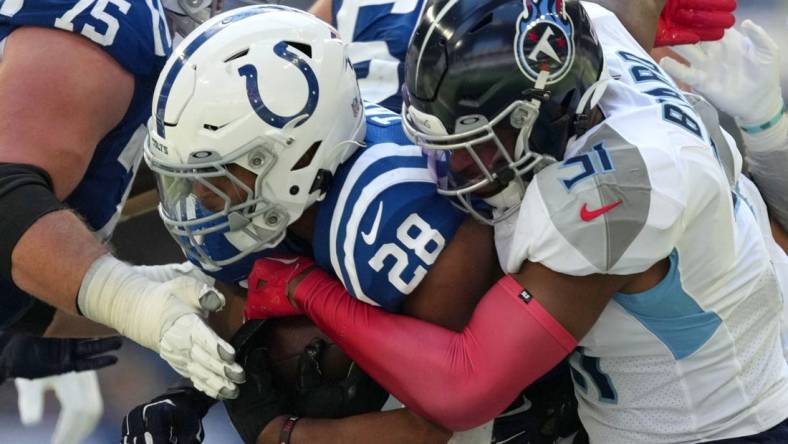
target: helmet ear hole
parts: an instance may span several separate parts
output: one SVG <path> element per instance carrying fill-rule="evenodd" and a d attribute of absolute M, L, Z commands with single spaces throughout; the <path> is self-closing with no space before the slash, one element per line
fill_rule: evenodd
<path fill-rule="evenodd" d="M 291 171 L 297 171 L 305 168 L 311 165 L 313 159 L 318 149 L 322 143 L 322 141 L 318 141 L 314 143 L 310 147 L 292 168 Z"/>
<path fill-rule="evenodd" d="M 241 58 L 249 54 L 249 48 L 246 48 L 230 56 L 226 59 L 225 58 L 224 63 L 227 63 L 233 60 L 235 60 Z"/>
<path fill-rule="evenodd" d="M 312 48 L 309 44 L 304 43 L 288 41 L 284 43 L 298 50 L 309 58 L 312 58 Z"/>

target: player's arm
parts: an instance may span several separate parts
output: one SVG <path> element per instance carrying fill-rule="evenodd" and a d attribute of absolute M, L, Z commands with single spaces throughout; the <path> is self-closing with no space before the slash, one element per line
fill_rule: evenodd
<path fill-rule="evenodd" d="M 332 23 L 333 16 L 332 15 L 332 0 L 317 0 L 312 6 L 309 10 L 309 12 L 328 23 Z"/>
<path fill-rule="evenodd" d="M 22 236 L 6 240 L 4 268 L 12 265 L 13 280 L 20 288 L 69 313 L 76 313 L 75 298 L 88 266 L 106 251 L 77 216 L 68 211 L 55 211 L 58 203 L 70 194 L 82 178 L 99 140 L 119 122 L 129 105 L 134 89 L 134 77 L 96 45 L 81 36 L 51 29 L 24 27 L 13 32 L 8 38 L 0 71 L 0 100 L 4 105 L 0 110 L 0 160 L 7 172 L 2 174 L 4 198 L 0 206 L 5 207 L 8 233 Z M 51 178 L 51 190 L 41 189 L 37 200 L 39 207 L 27 211 L 49 212 L 34 221 L 31 214 L 20 215 L 20 208 L 12 208 L 16 181 L 42 179 L 46 174 Z M 30 172 L 12 165 L 34 165 L 41 170 Z M 47 199 L 46 192 L 54 194 Z"/>
<path fill-rule="evenodd" d="M 414 412 L 451 430 L 465 430 L 483 423 L 501 412 L 521 390 L 544 374 L 567 356 L 591 327 L 613 294 L 619 291 L 639 291 L 660 280 L 666 269 L 662 261 L 642 274 L 625 276 L 599 275 L 571 276 L 555 272 L 540 264 L 526 262 L 519 272 L 502 278 L 484 295 L 463 332 L 456 332 L 410 317 L 387 313 L 352 299 L 339 282 L 321 270 L 314 269 L 295 287 L 294 300 L 322 330 L 333 339 L 367 372 Z"/>
<path fill-rule="evenodd" d="M 4 215 L 0 229 L 4 234 L 0 248 L 0 273 L 23 290 L 68 313 L 77 314 L 77 303 L 83 314 L 158 352 L 182 374 L 195 378 L 195 385 L 213 395 L 232 396 L 235 390 L 232 380 L 243 381 L 243 372 L 232 360 L 232 348 L 217 337 L 198 317 L 202 308 L 218 308 L 223 302 L 221 295 L 198 280 L 188 278 L 167 282 L 155 282 L 110 255 L 81 220 L 61 203 L 81 181 L 98 142 L 123 118 L 134 91 L 134 77 L 97 45 L 78 35 L 44 28 L 23 27 L 14 31 L 6 40 L 3 60 L 0 64 L 0 179 L 0 212 Z M 191 366 L 191 356 L 198 349 L 205 354 L 199 366 Z"/>

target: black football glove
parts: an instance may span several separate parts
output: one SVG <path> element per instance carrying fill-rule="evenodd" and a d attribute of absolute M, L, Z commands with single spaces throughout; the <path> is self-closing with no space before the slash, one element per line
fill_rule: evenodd
<path fill-rule="evenodd" d="M 270 359 L 265 348 L 259 347 L 247 351 L 244 357 L 238 361 L 243 367 L 247 376 L 247 381 L 239 386 L 239 396 L 235 399 L 224 401 L 230 419 L 243 441 L 248 444 L 254 444 L 265 426 L 276 417 L 285 414 L 288 410 L 287 398 L 283 391 L 275 386 L 270 367 Z"/>
<path fill-rule="evenodd" d="M 15 378 L 36 379 L 74 371 L 78 372 L 98 369 L 112 365 L 117 362 L 117 357 L 105 353 L 119 349 L 123 343 L 120 337 L 114 337 L 98 339 L 75 339 L 45 338 L 5 332 L 0 340 L 1 351 L 0 359 L 0 382 L 8 378 Z"/>
<path fill-rule="evenodd" d="M 513 444 L 552 444 L 575 434 L 581 426 L 577 413 L 577 405 L 568 364 L 565 360 L 525 390 L 504 413 L 495 418 L 493 429 L 493 442 L 505 442 Z M 579 443 L 576 437 L 574 443 Z"/>
<path fill-rule="evenodd" d="M 165 393 L 143 404 L 136 406 L 124 417 L 121 430 L 122 434 L 121 444 L 198 444 L 203 442 L 204 436 L 204 431 L 202 427 L 202 419 L 216 400 L 190 386 L 187 380 L 183 380 L 183 385 L 171 388 Z"/>
<path fill-rule="evenodd" d="M 294 402 L 295 413 L 301 416 L 324 418 L 336 418 L 350 416 L 380 410 L 385 403 L 389 395 L 386 391 L 353 362 L 345 378 L 339 381 L 326 381 L 320 367 L 321 357 L 326 347 L 326 342 L 319 338 L 314 338 L 306 347 L 299 359 L 298 369 L 297 392 Z"/>
<path fill-rule="evenodd" d="M 265 426 L 276 417 L 288 413 L 289 405 L 285 391 L 275 385 L 270 358 L 265 347 L 262 343 L 264 320 L 252 320 L 245 323 L 230 342 L 236 348 L 236 361 L 244 368 L 247 378 L 246 382 L 239 386 L 239 394 L 237 398 L 223 401 L 232 423 L 244 442 L 248 444 L 254 444 Z"/>

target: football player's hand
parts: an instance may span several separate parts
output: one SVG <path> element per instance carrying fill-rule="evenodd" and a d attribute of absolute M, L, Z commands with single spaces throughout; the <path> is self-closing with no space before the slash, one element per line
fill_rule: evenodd
<path fill-rule="evenodd" d="M 177 300 L 173 300 L 168 308 L 168 318 L 163 326 L 158 350 L 161 357 L 167 361 L 179 374 L 190 379 L 195 387 L 213 398 L 222 399 L 234 398 L 238 392 L 237 384 L 245 381 L 243 369 L 235 361 L 235 351 L 232 346 L 218 336 L 204 321 L 207 312 L 220 310 L 224 305 L 224 298 L 217 290 L 189 277 L 180 277 L 158 286 L 156 290 L 169 297 L 175 296 Z"/>
<path fill-rule="evenodd" d="M 83 278 L 78 297 L 78 307 L 85 317 L 116 329 L 119 333 L 156 352 L 172 366 L 179 374 L 192 380 L 194 387 L 215 398 L 229 398 L 237 395 L 237 384 L 244 380 L 243 369 L 234 362 L 234 349 L 205 324 L 204 319 L 210 311 L 220 310 L 225 304 L 224 296 L 216 289 L 199 280 L 189 276 L 181 276 L 165 282 L 154 281 L 136 268 L 106 254 L 95 261 Z"/>
<path fill-rule="evenodd" d="M 389 395 L 386 391 L 353 362 L 345 378 L 337 382 L 324 380 L 322 371 L 320 367 L 321 357 L 326 346 L 325 341 L 319 338 L 314 338 L 305 348 L 299 359 L 298 367 L 297 394 L 293 404 L 297 415 L 308 417 L 337 418 L 355 415 L 380 410 L 385 403 Z"/>
<path fill-rule="evenodd" d="M 77 444 L 87 437 L 93 431 L 103 412 L 103 403 L 95 370 L 77 373 L 73 372 L 32 380 L 17 378 L 15 384 L 19 395 L 18 400 L 20 415 L 22 423 L 27 426 L 39 423 L 43 417 L 45 393 L 49 390 L 53 390 L 61 406 L 59 415 L 51 443 L 56 444 Z"/>
<path fill-rule="evenodd" d="M 673 77 L 689 85 L 697 92 L 704 96 L 718 108 L 739 119 L 740 125 L 751 126 L 765 123 L 779 113 L 783 106 L 779 75 L 779 53 L 777 45 L 762 28 L 748 20 L 741 25 L 741 32 L 733 29 L 727 31 L 724 39 L 718 42 L 710 42 L 697 45 L 677 47 L 673 49 L 688 61 L 689 67 L 669 58 L 664 58 L 660 64 Z"/>
<path fill-rule="evenodd" d="M 289 298 L 289 292 L 300 280 L 310 270 L 314 267 L 314 259 L 296 256 L 289 258 L 270 258 L 260 259 L 256 261 L 248 279 L 248 294 L 244 312 L 245 319 L 265 319 L 273 317 L 280 317 L 300 315 L 303 311 Z"/>
<path fill-rule="evenodd" d="M 701 41 L 709 41 L 722 39 L 725 29 L 732 27 L 735 22 L 733 12 L 736 8 L 736 0 L 667 0 L 658 21 L 657 33 L 655 46 L 670 46 L 697 43 Z"/>
<path fill-rule="evenodd" d="M 99 369 L 117 363 L 117 357 L 105 354 L 121 348 L 122 342 L 121 337 L 114 337 L 99 339 L 74 339 L 44 338 L 18 334 L 5 333 L 7 341 L 0 355 L 0 375 L 2 379 L 18 377 L 30 379 L 41 378 L 74 371 L 83 371 Z"/>
<path fill-rule="evenodd" d="M 195 444 L 202 443 L 204 436 L 204 431 L 202 427 L 202 419 L 216 400 L 189 386 L 171 388 L 164 394 L 152 399 L 148 402 L 135 407 L 124 417 L 121 429 L 122 435 L 121 444 Z"/>
<path fill-rule="evenodd" d="M 248 444 L 255 444 L 265 426 L 274 419 L 286 413 L 289 408 L 286 395 L 274 382 L 269 356 L 263 347 L 258 346 L 239 353 L 239 361 L 242 362 L 247 376 L 247 381 L 239 386 L 240 392 L 237 398 L 224 401 L 230 419 L 243 441 Z"/>

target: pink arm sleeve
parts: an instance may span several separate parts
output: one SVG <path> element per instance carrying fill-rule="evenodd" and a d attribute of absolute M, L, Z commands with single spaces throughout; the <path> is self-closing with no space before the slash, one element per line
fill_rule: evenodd
<path fill-rule="evenodd" d="M 569 354 L 578 343 L 535 299 L 521 297 L 522 287 L 510 276 L 504 277 L 493 286 L 482 299 L 465 329 L 459 333 L 407 316 L 392 314 L 355 300 L 334 278 L 319 270 L 309 274 L 297 287 L 295 298 L 307 315 L 355 361 L 376 380 L 414 412 L 451 430 L 466 430 L 484 423 L 503 411 L 521 390 L 551 369 Z"/>

